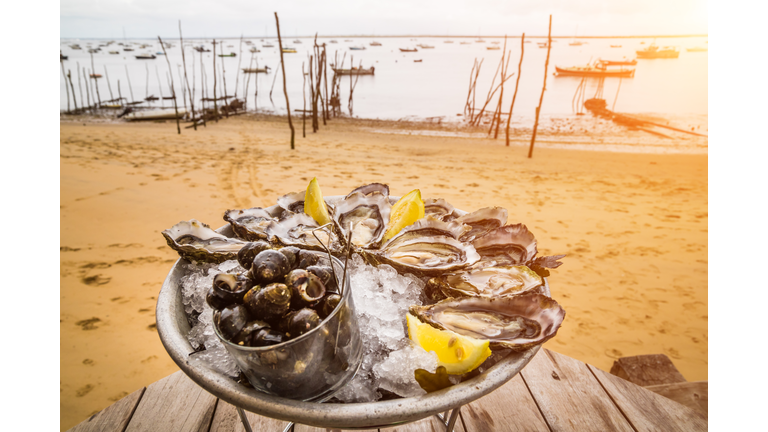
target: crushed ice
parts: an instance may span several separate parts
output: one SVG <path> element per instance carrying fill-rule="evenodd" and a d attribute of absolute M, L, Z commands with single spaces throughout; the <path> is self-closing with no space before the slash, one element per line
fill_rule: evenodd
<path fill-rule="evenodd" d="M 365 264 L 360 255 L 354 255 L 349 264 L 352 292 L 363 348 L 362 364 L 355 378 L 340 390 L 335 397 L 345 402 L 371 402 L 382 398 L 381 389 L 406 397 L 416 396 L 426 393 L 414 378 L 414 371 L 421 368 L 433 373 L 437 366 L 437 356 L 432 352 L 428 353 L 408 339 L 405 316 L 410 305 L 422 303 L 420 296 L 425 283 L 412 275 L 401 275 L 389 265 L 375 267 Z M 219 273 L 239 273 L 245 271 L 235 260 L 217 264 L 185 264 L 186 275 L 181 278 L 183 303 L 188 317 L 197 318 L 188 336 L 189 341 L 196 350 L 205 349 L 192 355 L 190 361 L 201 362 L 222 373 L 235 377 L 240 373 L 234 361 L 213 332 L 212 323 L 212 310 L 205 301 L 205 296 L 212 284 L 214 276 Z"/>

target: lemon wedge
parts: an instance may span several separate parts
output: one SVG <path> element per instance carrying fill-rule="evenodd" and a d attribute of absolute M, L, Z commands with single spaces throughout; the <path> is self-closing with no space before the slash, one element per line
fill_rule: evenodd
<path fill-rule="evenodd" d="M 407 321 L 409 338 L 423 348 L 426 352 L 432 351 L 437 354 L 439 366 L 443 366 L 448 374 L 459 375 L 472 371 L 485 361 L 491 354 L 488 340 L 481 340 L 461 335 L 451 331 L 437 329 L 428 324 L 422 322 L 412 314 L 407 313 Z"/>
<path fill-rule="evenodd" d="M 421 197 L 420 190 L 417 189 L 410 192 L 397 201 L 392 207 L 390 213 L 390 218 L 387 230 L 381 242 L 385 242 L 396 235 L 404 228 L 414 223 L 425 216 L 425 210 L 424 203 Z"/>
<path fill-rule="evenodd" d="M 304 205 L 304 212 L 315 220 L 321 226 L 331 222 L 331 219 L 328 210 L 318 183 L 315 176 L 309 184 L 306 191 Z"/>

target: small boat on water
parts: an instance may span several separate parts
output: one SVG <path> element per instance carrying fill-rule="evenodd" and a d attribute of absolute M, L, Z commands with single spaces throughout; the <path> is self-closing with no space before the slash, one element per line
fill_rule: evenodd
<path fill-rule="evenodd" d="M 338 43 L 337 40 L 330 40 L 329 43 L 337 44 Z"/>
<path fill-rule="evenodd" d="M 410 48 L 402 49 L 404 48 L 400 48 L 398 49 L 402 52 L 416 52 L 419 51 L 415 48 Z"/>
<path fill-rule="evenodd" d="M 81 46 L 78 44 L 72 44 L 74 45 L 70 45 L 69 47 L 74 50 L 81 50 Z"/>
<path fill-rule="evenodd" d="M 282 53 L 297 53 L 296 49 L 291 47 L 286 47 L 282 49 Z"/>
<path fill-rule="evenodd" d="M 485 40 L 481 39 L 479 39 L 474 41 L 477 43 L 485 43 Z"/>
<path fill-rule="evenodd" d="M 451 44 L 455 42 L 451 40 L 447 40 L 443 42 L 445 43 L 449 43 Z"/>
<path fill-rule="evenodd" d="M 135 58 L 138 59 L 156 59 L 156 56 L 152 54 L 143 54 L 141 55 L 136 55 Z"/>
<path fill-rule="evenodd" d="M 159 55 L 166 55 L 162 52 L 157 52 L 154 54 Z"/>
<path fill-rule="evenodd" d="M 633 66 L 637 64 L 636 58 L 630 61 L 631 60 L 623 60 L 617 61 L 605 60 L 599 59 L 597 62 L 606 66 L 623 66 L 621 65 Z"/>
<path fill-rule="evenodd" d="M 228 53 L 230 54 L 218 54 L 218 57 L 236 57 L 236 53 L 232 52 Z"/>
<path fill-rule="evenodd" d="M 133 48 L 126 47 L 122 50 L 124 51 L 129 52 L 135 51 L 134 50 Z"/>
<path fill-rule="evenodd" d="M 708 50 L 708 48 L 704 47 L 695 47 L 691 48 L 687 48 L 686 51 L 689 52 L 707 52 Z"/>
<path fill-rule="evenodd" d="M 356 46 L 352 46 L 348 48 L 351 50 L 365 50 L 366 48 L 365 46 L 361 46 L 357 47 Z"/>
<path fill-rule="evenodd" d="M 499 50 L 502 49 L 498 46 L 487 46 L 486 49 L 489 50 Z"/>
<path fill-rule="evenodd" d="M 594 77 L 608 77 L 631 78 L 634 76 L 635 69 L 627 69 L 611 70 L 599 63 L 598 64 L 579 67 L 562 67 L 555 66 L 556 71 L 554 75 L 558 77 L 565 76 Z"/>
<path fill-rule="evenodd" d="M 460 42 L 460 44 L 471 44 L 471 42 L 467 42 L 469 41 L 465 42 Z"/>
<path fill-rule="evenodd" d="M 346 39 L 348 40 L 344 40 L 344 42 L 353 42 L 353 40 L 352 40 Z"/>
<path fill-rule="evenodd" d="M 270 68 L 267 66 L 263 67 L 265 68 L 242 68 L 243 73 L 247 74 L 252 73 L 269 73 Z"/>
<path fill-rule="evenodd" d="M 421 44 L 417 45 L 417 46 L 423 49 L 434 49 L 435 47 L 433 46 Z"/>
<path fill-rule="evenodd" d="M 262 47 L 265 48 L 271 48 L 275 46 L 272 44 L 263 44 Z"/>
<path fill-rule="evenodd" d="M 300 44 L 303 43 L 299 40 L 297 39 L 292 42 L 296 44 Z"/>
<path fill-rule="evenodd" d="M 159 100 L 159 98 L 157 96 L 151 95 L 147 97 L 143 100 L 150 102 Z"/>
<path fill-rule="evenodd" d="M 97 79 L 102 77 L 102 75 L 100 74 L 92 73 L 91 75 L 90 73 L 90 78 Z"/>
<path fill-rule="evenodd" d="M 498 44 L 501 42 L 497 41 L 492 41 L 491 44 Z"/>
<path fill-rule="evenodd" d="M 574 41 L 569 43 L 569 46 L 582 46 L 584 43 L 580 41 Z"/>
<path fill-rule="evenodd" d="M 422 59 L 416 59 L 418 60 L 414 60 L 414 62 L 421 63 L 422 61 Z"/>
<path fill-rule="evenodd" d="M 177 114 L 175 109 L 153 109 L 155 110 L 138 111 L 130 112 L 123 117 L 130 121 L 138 121 L 161 120 L 177 119 Z M 186 109 L 178 108 L 178 117 L 183 118 L 187 113 Z"/>
<path fill-rule="evenodd" d="M 259 53 L 261 52 L 258 48 L 254 47 L 252 47 L 249 51 L 252 53 Z"/>
<path fill-rule="evenodd" d="M 195 47 L 193 48 L 198 52 L 202 53 L 203 52 L 211 52 L 211 50 L 210 49 L 206 49 L 204 46 L 200 45 L 201 46 Z"/>
<path fill-rule="evenodd" d="M 610 45 L 611 48 L 620 48 L 623 46 L 621 45 Z"/>
<path fill-rule="evenodd" d="M 119 55 L 119 51 L 109 51 L 109 54 L 114 55 Z"/>
<path fill-rule="evenodd" d="M 374 41 L 369 44 L 371 46 L 382 46 L 382 44 L 376 41 Z"/>
<path fill-rule="evenodd" d="M 637 58 L 645 59 L 668 58 L 678 58 L 680 52 L 674 47 L 667 46 L 667 47 L 660 48 L 654 44 L 652 44 L 645 49 L 636 51 Z"/>
<path fill-rule="evenodd" d="M 359 68 L 354 67 L 351 69 L 339 69 L 333 68 L 334 73 L 341 75 L 374 75 L 375 68 L 372 65 L 369 69 Z"/>

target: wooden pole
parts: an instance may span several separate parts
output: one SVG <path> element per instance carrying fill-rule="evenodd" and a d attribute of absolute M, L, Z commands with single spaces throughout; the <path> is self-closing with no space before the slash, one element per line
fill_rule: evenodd
<path fill-rule="evenodd" d="M 71 113 L 70 106 L 69 87 L 68 88 L 67 81 L 67 77 L 64 71 L 63 65 L 63 61 L 60 61 L 60 63 L 62 74 L 64 80 L 65 88 L 67 96 L 67 113 Z"/>
<path fill-rule="evenodd" d="M 283 49 L 282 45 L 279 22 L 277 11 L 273 14 L 275 15 L 278 37 L 279 46 L 282 69 L 284 94 L 285 95 L 287 111 L 289 125 L 291 132 L 291 149 L 295 149 L 294 141 L 294 137 L 295 133 L 294 128 L 292 123 L 291 114 L 288 95 L 287 88 L 285 71 Z"/>
<path fill-rule="evenodd" d="M 167 62 L 171 84 L 171 94 L 175 112 L 177 127 L 178 134 L 181 134 L 180 127 L 180 122 L 175 91 L 173 84 L 173 81 L 171 65 L 169 60 L 165 49 L 165 45 L 163 44 L 162 40 L 158 35 L 158 39 L 163 50 L 164 56 Z"/>
<path fill-rule="evenodd" d="M 149 85 L 149 76 L 148 63 L 145 63 L 146 78 L 145 87 L 145 101 L 147 101 L 147 103 L 151 102 L 147 100 L 149 97 L 148 91 Z"/>
<path fill-rule="evenodd" d="M 79 62 L 76 62 L 78 78 L 78 89 L 80 94 L 81 100 L 81 105 L 83 105 L 83 110 L 86 110 L 85 99 L 83 96 L 80 74 L 80 69 Z"/>
<path fill-rule="evenodd" d="M 181 74 L 181 65 L 177 64 L 177 74 L 181 84 L 182 94 L 182 99 L 184 104 L 184 108 L 186 111 L 187 107 L 187 95 L 186 88 L 184 83 L 184 79 Z"/>
<path fill-rule="evenodd" d="M 216 43 L 214 38 L 213 43 L 213 92 L 214 114 L 214 118 L 217 123 L 219 118 L 217 99 L 217 91 L 216 93 L 217 88 L 216 65 Z"/>
<path fill-rule="evenodd" d="M 256 80 L 258 80 L 258 74 L 247 74 L 247 78 L 244 77 L 244 82 L 245 80 L 244 87 L 244 96 L 246 108 L 247 108 L 247 99 L 249 84 L 251 79 L 251 75 L 256 75 Z M 252 68 L 253 62 L 253 53 L 251 53 L 251 57 L 249 63 L 249 69 Z"/>
<path fill-rule="evenodd" d="M 98 99 L 98 104 L 100 107 L 101 103 L 100 96 L 98 86 L 97 78 L 94 76 L 93 79 L 95 82 L 97 101 Z M 93 53 L 90 53 L 90 55 L 92 66 L 91 70 L 92 70 L 94 75 L 95 75 L 95 68 L 93 58 Z"/>
<path fill-rule="evenodd" d="M 119 78 L 117 81 L 118 94 L 119 96 L 119 101 L 122 107 L 123 103 L 123 99 L 121 93 L 121 88 Z"/>
<path fill-rule="evenodd" d="M 621 76 L 620 79 L 615 97 L 612 107 L 611 111 L 615 111 L 615 105 L 618 98 L 618 96 L 620 89 L 622 80 Z"/>
<path fill-rule="evenodd" d="M 523 32 L 521 40 L 521 54 L 518 69 L 516 84 L 510 108 L 506 126 L 506 146 L 509 146 L 510 142 L 509 137 L 509 132 L 512 113 L 514 106 L 518 90 L 520 79 L 522 62 L 523 62 L 524 51 L 525 35 Z"/>
<path fill-rule="evenodd" d="M 89 85 L 90 81 L 86 81 L 86 94 L 88 105 L 89 110 L 93 110 L 93 109 L 90 98 Z M 86 78 L 89 76 L 86 72 L 86 68 L 83 68 L 83 74 Z"/>
<path fill-rule="evenodd" d="M 185 59 L 185 52 L 180 19 L 179 21 L 180 47 L 182 55 L 183 66 L 184 70 L 184 83 L 186 84 L 187 92 L 189 96 L 190 102 L 191 117 L 193 121 L 193 126 L 194 130 L 197 130 L 197 122 L 195 118 L 194 99 L 194 94 L 190 90 Z M 194 73 L 194 60 L 192 60 L 193 70 Z M 194 75 L 193 77 L 193 86 L 194 84 Z"/>
<path fill-rule="evenodd" d="M 224 102 L 225 106 L 228 106 L 228 94 L 226 86 L 226 78 L 225 67 L 224 65 L 225 63 L 222 59 L 221 63 L 222 75 L 221 73 L 224 93 Z M 220 44 L 221 50 L 223 55 L 223 41 L 221 41 Z M 226 109 L 225 112 L 226 117 L 228 118 L 229 109 Z"/>
<path fill-rule="evenodd" d="M 311 116 L 313 133 L 317 132 L 316 121 L 316 115 L 314 101 L 315 97 L 314 96 L 314 87 L 313 82 L 314 84 L 313 69 L 313 56 L 309 55 L 309 87 Z"/>
<path fill-rule="evenodd" d="M 258 80 L 259 75 L 255 73 L 254 80 L 255 84 L 254 103 L 254 110 L 258 109 L 257 101 L 258 103 Z M 258 58 L 256 61 L 256 68 L 258 69 L 259 65 L 258 62 Z M 247 92 L 246 94 L 246 99 L 247 97 Z M 265 67 L 266 69 L 266 64 Z"/>
<path fill-rule="evenodd" d="M 164 107 L 164 96 L 163 96 L 161 80 L 159 75 L 159 71 L 156 64 L 156 76 L 158 81 L 160 96 L 161 103 L 161 107 Z"/>
<path fill-rule="evenodd" d="M 277 76 L 277 70 L 273 79 L 273 83 L 269 94 L 270 101 L 272 101 L 272 93 L 276 82 Z M 282 63 L 278 65 L 278 70 L 281 70 L 282 64 Z M 282 51 L 281 53 L 281 59 L 282 57 Z"/>
<path fill-rule="evenodd" d="M 328 74 L 327 69 L 327 62 L 326 45 L 324 42 L 323 47 L 323 57 L 324 79 L 325 94 L 324 101 L 324 125 L 326 125 L 326 119 L 330 119 L 330 116 L 328 112 L 328 104 L 329 100 L 328 93 L 328 85 L 327 78 Z"/>
<path fill-rule="evenodd" d="M 505 35 L 504 44 L 503 48 L 505 52 L 502 57 L 502 62 L 504 59 L 504 55 L 507 54 L 507 61 L 502 71 L 502 86 L 500 92 L 499 100 L 495 120 L 496 126 L 494 135 L 494 139 L 498 138 L 501 116 L 503 98 L 504 90 L 503 84 L 506 79 L 508 68 L 509 59 L 511 56 L 511 51 L 508 53 L 506 53 L 507 39 L 507 35 Z"/>
<path fill-rule="evenodd" d="M 240 42 L 239 47 L 238 62 L 238 66 L 236 72 L 235 92 L 234 95 L 235 99 L 237 97 L 237 93 L 239 81 L 239 76 L 241 69 L 242 51 L 243 35 L 241 34 Z"/>
<path fill-rule="evenodd" d="M 79 111 L 78 110 L 78 108 L 74 87 L 72 81 L 71 74 L 71 70 L 67 70 L 67 77 L 69 81 L 71 91 L 72 91 L 73 102 L 75 107 L 75 112 Z M 82 104 L 82 100 L 81 98 L 81 102 Z"/>
<path fill-rule="evenodd" d="M 108 84 L 108 88 L 110 95 L 111 102 L 112 101 L 114 101 L 113 92 L 112 94 L 111 85 L 109 79 L 107 70 L 106 65 L 104 65 L 105 77 L 106 80 Z"/>
<path fill-rule="evenodd" d="M 536 108 L 535 117 L 535 121 L 533 129 L 531 142 L 528 154 L 528 158 L 532 158 L 532 157 L 537 131 L 540 113 L 541 108 L 543 101 L 544 94 L 546 90 L 546 84 L 548 68 L 548 64 L 550 56 L 551 46 L 552 41 L 551 38 L 551 31 L 552 17 L 550 14 L 549 19 L 548 42 L 547 58 L 545 62 L 544 81 L 538 107 Z"/>
<path fill-rule="evenodd" d="M 202 108 L 200 116 L 203 120 L 203 124 L 207 129 L 207 124 L 205 108 L 205 99 L 207 96 L 207 88 L 205 79 L 206 75 L 204 70 L 203 59 L 203 54 L 201 51 L 200 56 L 201 80 L 201 102 Z"/>
<path fill-rule="evenodd" d="M 302 62 L 303 89 L 302 94 L 303 92 L 303 101 L 302 120 L 303 134 L 303 138 L 307 137 L 306 136 L 306 76 L 304 72 L 304 62 Z"/>
<path fill-rule="evenodd" d="M 127 67 L 127 65 L 125 65 L 125 67 L 126 75 L 129 87 L 129 89 L 131 96 L 131 102 L 135 102 L 134 96 L 132 92 L 132 88 L 128 70 Z"/>

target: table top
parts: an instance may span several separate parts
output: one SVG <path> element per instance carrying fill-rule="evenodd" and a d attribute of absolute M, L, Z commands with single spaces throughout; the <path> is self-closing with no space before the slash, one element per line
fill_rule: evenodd
<path fill-rule="evenodd" d="M 704 415 L 683 405 L 577 360 L 543 348 L 518 375 L 497 390 L 463 407 L 454 430 L 463 432 L 486 431 L 649 431 L 655 430 L 676 431 L 707 431 L 708 423 Z M 183 372 L 179 371 L 129 395 L 71 429 L 72 432 L 98 431 L 194 431 L 203 432 L 240 431 L 244 430 L 234 406 L 218 399 L 190 380 Z M 282 431 L 288 422 L 246 413 L 254 431 Z M 442 430 L 437 418 L 430 418 L 384 430 L 401 432 Z M 296 432 L 322 431 L 323 429 L 305 425 L 296 425 Z"/>

